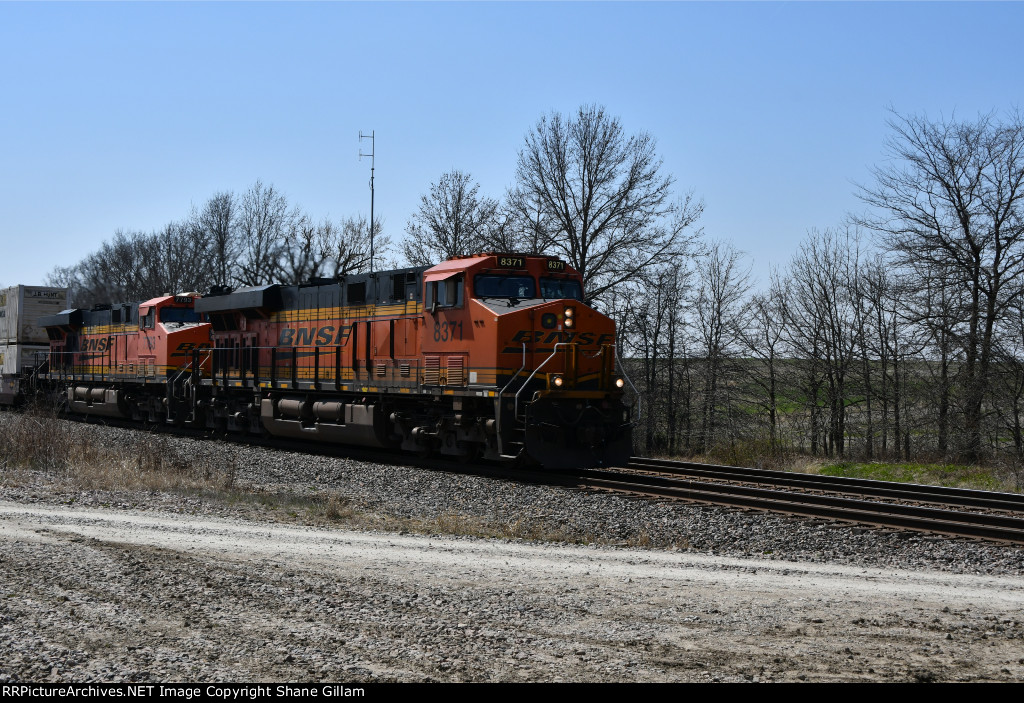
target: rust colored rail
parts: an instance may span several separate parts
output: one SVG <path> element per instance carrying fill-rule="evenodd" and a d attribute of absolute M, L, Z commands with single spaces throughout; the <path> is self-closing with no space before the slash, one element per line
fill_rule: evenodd
<path fill-rule="evenodd" d="M 849 495 L 872 496 L 906 501 L 923 502 L 962 507 L 968 507 L 1024 514 L 1024 495 L 1019 494 L 916 484 L 906 484 L 893 482 L 798 473 L 635 457 L 626 468 L 638 470 L 730 481 L 752 482 L 764 485 L 841 493 Z"/>
<path fill-rule="evenodd" d="M 571 472 L 582 487 L 602 488 L 629 493 L 678 499 L 703 503 L 777 512 L 892 528 L 907 529 L 951 536 L 978 538 L 1016 544 L 1024 544 L 1024 518 L 1010 515 L 962 511 L 896 503 L 879 502 L 840 496 L 801 492 L 634 473 L 597 470 L 580 470 Z"/>

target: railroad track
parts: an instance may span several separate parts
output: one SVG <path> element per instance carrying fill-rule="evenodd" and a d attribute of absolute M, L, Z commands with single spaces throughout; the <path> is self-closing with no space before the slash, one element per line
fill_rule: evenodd
<path fill-rule="evenodd" d="M 833 477 L 635 457 L 626 468 L 555 471 L 469 464 L 436 457 L 426 459 L 362 448 L 337 445 L 312 445 L 281 439 L 228 438 L 222 438 L 274 449 L 340 456 L 367 461 L 384 461 L 422 468 L 552 485 L 607 490 L 616 492 L 795 515 L 840 522 L 1024 545 L 1024 495 Z M 206 431 L 193 431 L 186 434 L 210 437 Z M 140 429 L 137 425 L 125 424 L 125 428 Z M 103 424 L 120 425 L 107 419 Z"/>
<path fill-rule="evenodd" d="M 644 471 L 669 475 L 705 478 L 720 481 L 746 482 L 797 490 L 837 493 L 895 500 L 905 502 L 936 504 L 1024 514 L 1024 495 L 1019 494 L 871 480 L 704 464 L 690 462 L 634 457 L 626 468 L 635 471 Z"/>
<path fill-rule="evenodd" d="M 611 470 L 581 470 L 561 473 L 575 477 L 580 486 L 702 503 L 790 514 L 871 526 L 919 531 L 948 536 L 975 538 L 1024 545 L 1024 496 L 1001 493 L 831 477 L 640 458 L 634 458 L 627 467 Z"/>

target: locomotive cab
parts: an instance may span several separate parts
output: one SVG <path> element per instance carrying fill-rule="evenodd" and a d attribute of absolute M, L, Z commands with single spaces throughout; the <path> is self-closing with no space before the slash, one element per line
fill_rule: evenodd
<path fill-rule="evenodd" d="M 486 427 L 492 435 L 484 455 L 493 459 L 527 458 L 549 468 L 585 467 L 626 461 L 631 453 L 631 409 L 623 403 L 623 377 L 617 372 L 614 322 L 585 303 L 580 275 L 560 260 L 537 256 L 490 254 L 451 260 L 425 272 L 424 383 L 448 389 L 463 387 L 469 392 L 460 404 L 460 420 L 485 413 L 492 419 Z M 473 390 L 485 398 L 485 403 L 472 398 Z"/>
<path fill-rule="evenodd" d="M 183 368 L 190 368 L 195 365 L 209 369 L 209 325 L 195 309 L 196 294 L 185 293 L 180 295 L 158 297 L 139 304 L 138 309 L 138 344 L 137 351 L 139 363 L 150 365 L 161 373 L 155 375 L 166 376 L 179 373 Z"/>

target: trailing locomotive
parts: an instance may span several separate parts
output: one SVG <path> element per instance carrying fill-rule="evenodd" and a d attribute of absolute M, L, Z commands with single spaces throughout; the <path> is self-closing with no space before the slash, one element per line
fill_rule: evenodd
<path fill-rule="evenodd" d="M 196 416 L 187 410 L 193 387 L 209 370 L 209 359 L 196 359 L 192 352 L 210 348 L 209 323 L 204 322 L 193 307 L 198 294 L 157 297 L 144 302 L 97 306 L 91 310 L 72 309 L 40 319 L 40 325 L 46 328 L 50 343 L 49 365 L 38 377 L 60 390 L 70 411 L 94 415 L 176 423 L 195 422 Z"/>
<path fill-rule="evenodd" d="M 316 280 L 299 286 L 275 285 L 165 297 L 93 311 L 69 310 L 42 320 L 51 340 L 50 366 L 39 379 L 61 389 L 71 411 L 320 441 L 505 461 L 525 459 L 550 468 L 602 466 L 627 460 L 631 452 L 631 408 L 623 402 L 625 378 L 618 372 L 614 322 L 584 303 L 580 275 L 558 259 L 534 256 L 485 254 L 448 260 L 440 265 Z"/>

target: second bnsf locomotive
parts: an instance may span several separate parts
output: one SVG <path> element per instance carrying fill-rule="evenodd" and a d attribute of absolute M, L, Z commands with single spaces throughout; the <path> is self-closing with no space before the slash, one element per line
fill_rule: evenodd
<path fill-rule="evenodd" d="M 536 256 L 486 254 L 449 260 L 439 265 L 312 281 L 300 286 L 275 285 L 165 297 L 104 310 L 68 311 L 43 320 L 51 339 L 51 365 L 44 378 L 63 387 L 70 410 L 276 436 L 495 460 L 525 459 L 550 468 L 586 467 L 626 462 L 631 452 L 631 409 L 624 401 L 625 379 L 618 368 L 614 322 L 584 303 L 581 276 L 559 259 Z"/>

